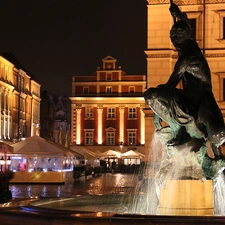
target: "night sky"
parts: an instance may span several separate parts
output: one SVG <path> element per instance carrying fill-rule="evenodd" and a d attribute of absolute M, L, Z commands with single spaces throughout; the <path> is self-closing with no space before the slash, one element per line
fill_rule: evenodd
<path fill-rule="evenodd" d="M 146 57 L 144 52 L 147 47 L 147 1 L 145 0 L 20 0 L 8 0 L 6 1 L 1 1 L 0 14 L 0 52 L 11 52 L 25 68 L 33 73 L 36 81 L 42 85 L 42 89 L 54 94 L 71 96 L 71 77 L 74 75 L 92 75 L 96 70 L 97 66 L 101 66 L 103 58 L 109 55 L 117 59 L 117 65 L 122 67 L 126 74 L 146 74 Z"/>

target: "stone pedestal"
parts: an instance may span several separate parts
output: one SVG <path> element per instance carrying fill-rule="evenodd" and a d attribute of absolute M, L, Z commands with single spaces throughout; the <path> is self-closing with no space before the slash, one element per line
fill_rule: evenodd
<path fill-rule="evenodd" d="M 209 216 L 214 214 L 213 190 L 212 180 L 207 180 L 203 183 L 199 180 L 169 180 L 166 184 L 165 189 L 160 189 L 160 199 L 159 204 L 158 211 L 160 215 L 174 215 L 205 216 Z"/>

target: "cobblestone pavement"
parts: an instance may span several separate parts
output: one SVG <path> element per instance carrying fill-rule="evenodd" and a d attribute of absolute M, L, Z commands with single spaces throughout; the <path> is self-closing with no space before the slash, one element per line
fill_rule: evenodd
<path fill-rule="evenodd" d="M 24 198 L 33 196 L 42 197 L 68 197 L 72 195 L 87 195 L 108 194 L 113 193 L 117 188 L 122 186 L 129 187 L 134 187 L 138 182 L 137 176 L 130 174 L 124 174 L 116 173 L 114 174 L 108 173 L 95 177 L 91 177 L 86 180 L 82 180 L 74 182 L 73 181 L 67 182 L 64 184 L 11 184 L 10 189 L 12 193 L 13 198 Z"/>

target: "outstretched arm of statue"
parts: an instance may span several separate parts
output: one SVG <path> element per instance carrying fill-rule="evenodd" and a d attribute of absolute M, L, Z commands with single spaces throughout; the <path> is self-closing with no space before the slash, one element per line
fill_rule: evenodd
<path fill-rule="evenodd" d="M 182 20 L 187 22 L 188 21 L 186 13 L 182 13 L 177 5 L 174 3 L 172 2 L 174 1 L 170 0 L 170 7 L 169 9 L 172 16 L 174 20 L 174 24 L 176 22 L 176 18 L 178 20 Z"/>

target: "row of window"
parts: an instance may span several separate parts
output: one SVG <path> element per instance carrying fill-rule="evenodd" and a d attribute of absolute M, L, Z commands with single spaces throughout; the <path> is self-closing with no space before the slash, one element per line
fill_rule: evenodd
<path fill-rule="evenodd" d="M 106 130 L 106 145 L 115 145 L 115 132 L 117 131 L 113 130 Z M 94 130 L 85 130 L 85 145 L 93 145 L 94 141 L 93 139 L 94 135 Z M 128 145 L 136 145 L 136 130 L 129 130 L 127 131 L 128 139 Z"/>
<path fill-rule="evenodd" d="M 112 86 L 106 86 L 106 91 L 104 92 L 108 94 L 113 93 L 113 89 Z M 83 87 L 83 94 L 89 94 L 89 88 L 90 87 L 87 86 Z M 135 93 L 135 86 L 129 86 L 129 93 Z"/>
<path fill-rule="evenodd" d="M 85 118 L 94 118 L 94 109 L 92 107 L 89 107 L 85 108 Z M 107 108 L 107 118 L 116 118 L 116 109 L 114 108 Z M 137 118 L 137 109 L 135 108 L 128 108 L 128 118 Z"/>

